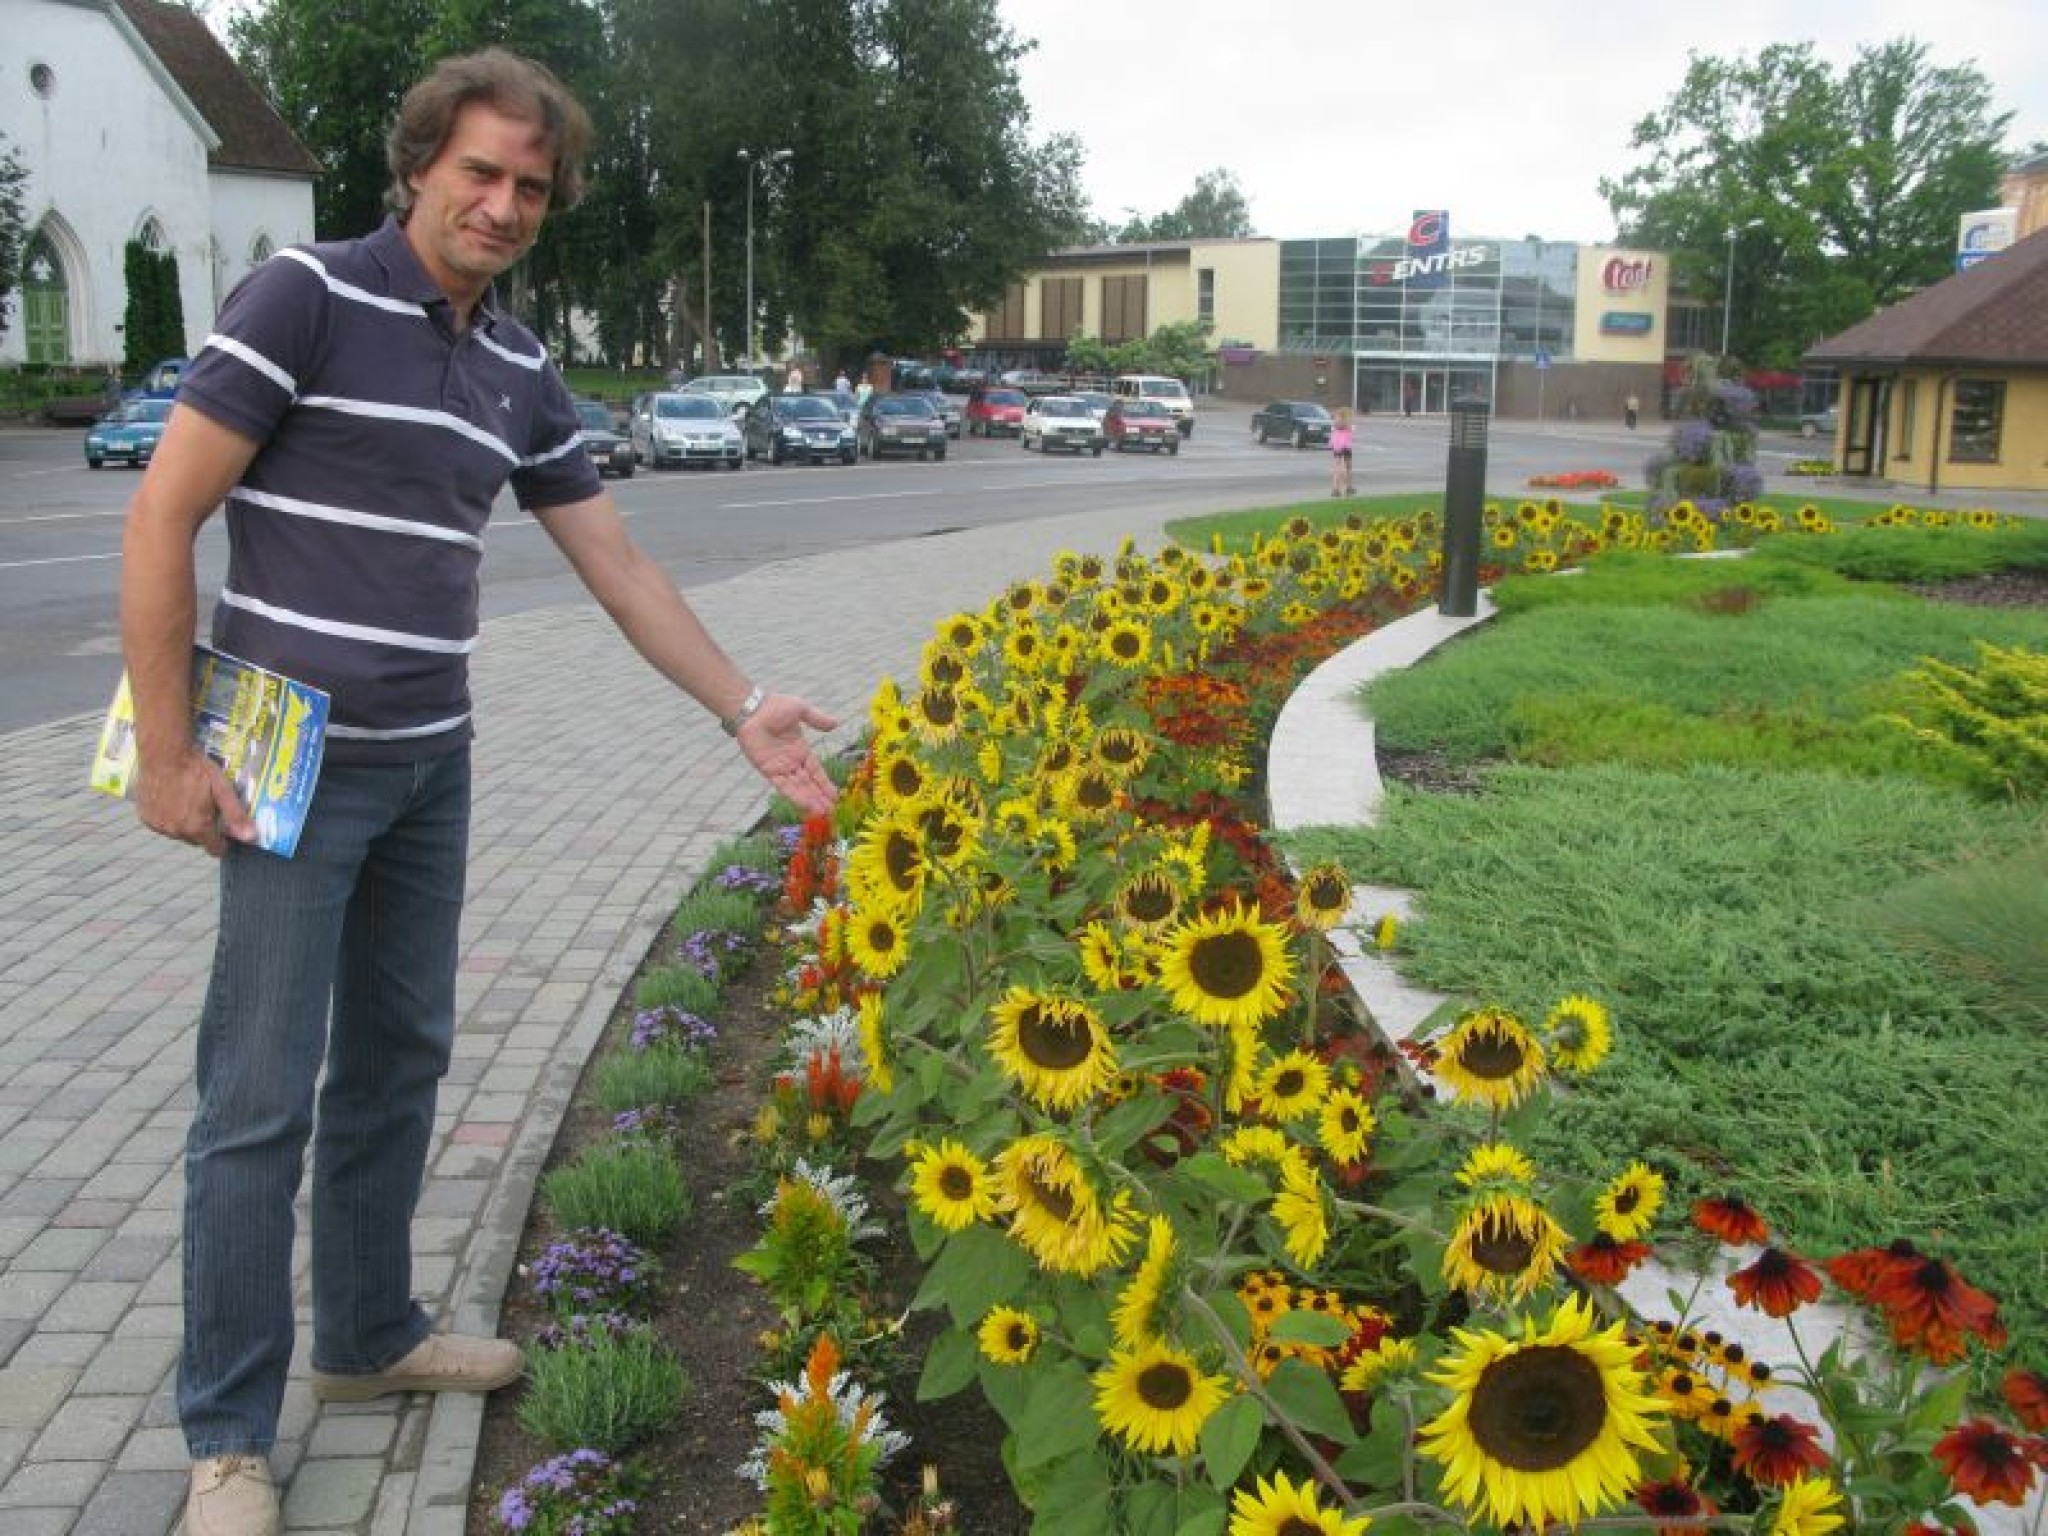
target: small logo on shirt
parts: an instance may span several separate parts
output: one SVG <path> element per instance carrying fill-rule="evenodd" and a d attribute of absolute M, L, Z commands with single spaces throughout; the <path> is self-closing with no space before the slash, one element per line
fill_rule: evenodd
<path fill-rule="evenodd" d="M 501 394 L 498 398 L 498 405 L 501 410 L 509 413 L 512 407 L 512 403 L 508 395 Z"/>

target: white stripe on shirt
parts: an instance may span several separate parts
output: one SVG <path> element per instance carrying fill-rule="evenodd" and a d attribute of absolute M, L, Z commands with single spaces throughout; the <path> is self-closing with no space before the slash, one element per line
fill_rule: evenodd
<path fill-rule="evenodd" d="M 362 528 L 444 541 L 479 550 L 483 547 L 481 538 L 472 534 L 423 522 L 342 508 L 253 489 L 245 485 L 236 487 L 228 494 L 231 500 L 241 501 L 291 515 Z"/>
<path fill-rule="evenodd" d="M 383 310 L 425 319 L 426 307 L 416 302 L 378 295 L 332 276 L 318 259 L 307 252 L 294 248 L 286 248 L 277 254 L 298 262 L 318 274 L 329 290 L 337 296 Z"/>
<path fill-rule="evenodd" d="M 207 337 L 201 349 L 214 348 L 241 361 L 282 388 L 290 396 L 296 396 L 297 389 L 296 381 L 292 375 L 253 348 L 234 338 L 215 332 Z"/>
<path fill-rule="evenodd" d="M 299 613 L 223 588 L 217 600 L 222 604 L 286 626 L 335 637 L 434 653 L 466 655 L 474 651 L 478 643 L 477 635 L 458 640 L 323 619 Z"/>
<path fill-rule="evenodd" d="M 516 353 L 497 343 L 488 335 L 478 329 L 475 336 L 478 343 L 502 359 L 524 369 L 537 372 L 547 359 L 545 353 L 527 354 Z"/>
<path fill-rule="evenodd" d="M 458 728 L 472 718 L 469 711 L 460 715 L 418 726 L 394 729 L 374 729 L 344 725 L 329 721 L 325 733 L 331 737 L 367 741 L 399 741 L 439 734 Z"/>
<path fill-rule="evenodd" d="M 516 468 L 521 464 L 520 456 L 501 438 L 458 416 L 443 411 L 335 396 L 306 395 L 297 402 L 300 406 L 312 409 L 324 409 L 376 419 L 404 421 L 454 432 L 491 450 Z"/>

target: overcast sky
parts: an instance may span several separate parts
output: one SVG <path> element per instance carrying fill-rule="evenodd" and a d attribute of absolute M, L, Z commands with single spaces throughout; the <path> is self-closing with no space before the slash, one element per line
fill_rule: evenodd
<path fill-rule="evenodd" d="M 2037 0 L 1724 0 L 1707 5 L 1581 0 L 998 0 L 1011 31 L 1038 44 L 1018 65 L 1035 140 L 1069 130 L 1086 146 L 1082 181 L 1098 216 L 1116 225 L 1132 207 L 1149 216 L 1176 206 L 1203 172 L 1221 167 L 1236 174 L 1259 234 L 1287 238 L 1404 230 L 1413 209 L 1448 208 L 1454 235 L 1607 241 L 1614 227 L 1597 185 L 1634 164 L 1628 141 L 1635 121 L 1662 107 L 1682 84 L 1689 50 L 1727 59 L 1779 42 L 1810 42 L 1838 74 L 1862 45 L 1909 36 L 1927 45 L 1934 65 L 1974 64 L 1991 84 L 1996 110 L 2013 112 L 2007 142 L 2021 146 L 2048 139 L 2048 6 Z"/>

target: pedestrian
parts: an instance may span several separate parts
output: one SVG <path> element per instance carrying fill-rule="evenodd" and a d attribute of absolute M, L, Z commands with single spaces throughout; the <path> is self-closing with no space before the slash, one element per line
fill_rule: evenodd
<path fill-rule="evenodd" d="M 1331 458 L 1331 497 L 1352 495 L 1353 428 L 1351 410 L 1340 407 L 1334 414 L 1334 423 L 1329 439 Z"/>
<path fill-rule="evenodd" d="M 1638 397 L 1634 392 L 1630 392 L 1625 398 L 1623 410 L 1625 424 L 1628 429 L 1633 430 L 1637 427 L 1640 406 Z"/>
<path fill-rule="evenodd" d="M 873 385 L 870 379 L 864 373 L 854 392 L 856 413 L 863 409 L 874 392 Z"/>
<path fill-rule="evenodd" d="M 836 373 L 832 388 L 835 395 L 845 395 L 851 393 L 851 384 L 843 368 Z"/>
<path fill-rule="evenodd" d="M 1418 394 L 1417 382 L 1411 376 L 1403 381 L 1402 391 L 1403 413 L 1404 417 L 1412 417 L 1416 410 Z"/>
<path fill-rule="evenodd" d="M 124 539 L 120 624 L 136 710 L 140 817 L 153 831 L 200 846 L 219 860 L 218 939 L 198 1032 L 197 1090 L 185 1158 L 183 1331 L 176 1403 L 191 1465 L 184 1529 L 191 1536 L 269 1536 L 281 1521 L 268 1465 L 294 1343 L 293 1204 L 311 1142 L 311 1390 L 321 1400 L 360 1401 L 399 1391 L 489 1391 L 517 1379 L 524 1361 L 512 1342 L 438 1332 L 413 1295 L 409 1233 L 452 1041 L 471 785 L 467 656 L 477 643 L 481 534 L 506 482 L 639 652 L 721 724 L 756 770 L 807 812 L 828 809 L 834 793 L 803 733 L 837 723 L 801 698 L 758 687 L 715 643 L 670 579 L 633 543 L 579 442 L 571 396 L 532 334 L 503 309 L 493 281 L 530 248 L 548 211 L 578 202 L 592 130 L 584 110 L 549 71 L 517 55 L 493 49 L 444 60 L 405 96 L 387 142 L 392 216 L 367 237 L 287 249 L 239 284 L 185 377 L 162 442 L 131 501 Z M 326 759 L 296 854 L 288 860 L 254 848 L 252 820 L 220 769 L 194 747 L 188 706 L 198 532 L 224 499 L 230 560 L 211 624 L 215 646 L 332 693 Z"/>
<path fill-rule="evenodd" d="M 792 362 L 785 378 L 784 393 L 789 394 L 799 394 L 803 392 L 804 386 L 804 376 L 800 367 Z"/>

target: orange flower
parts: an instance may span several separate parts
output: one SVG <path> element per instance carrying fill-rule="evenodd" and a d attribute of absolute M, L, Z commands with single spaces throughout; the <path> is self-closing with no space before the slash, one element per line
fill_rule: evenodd
<path fill-rule="evenodd" d="M 1959 1425 L 1935 1443 L 1931 1454 L 1944 1467 L 1957 1491 L 1981 1503 L 2024 1504 L 2035 1471 L 2024 1447 L 2010 1433 L 1989 1419 L 1978 1417 Z"/>
<path fill-rule="evenodd" d="M 1682 1477 L 1674 1477 L 1639 1486 L 1634 1497 L 1639 1506 L 1656 1520 L 1698 1520 L 1718 1513 L 1718 1507 Z M 1660 1536 L 1675 1536 L 1679 1533 L 1697 1530 L 1697 1525 L 1667 1525 L 1659 1522 L 1652 1529 Z"/>
<path fill-rule="evenodd" d="M 1651 1254 L 1650 1245 L 1640 1242 L 1620 1242 L 1604 1232 L 1596 1232 L 1591 1240 L 1570 1250 L 1565 1257 L 1566 1264 L 1582 1281 L 1611 1287 L 1617 1285 Z"/>
<path fill-rule="evenodd" d="M 1768 1226 L 1760 1215 L 1739 1195 L 1727 1194 L 1700 1200 L 1693 1206 L 1692 1219 L 1696 1227 L 1730 1245 L 1765 1242 L 1769 1235 Z"/>
<path fill-rule="evenodd" d="M 1849 1251 L 1823 1262 L 1823 1267 L 1838 1286 L 1857 1297 L 1867 1299 L 1871 1296 L 1880 1277 L 1896 1264 L 1914 1262 L 1919 1256 L 1917 1248 L 1908 1239 L 1899 1239 L 1885 1247 L 1868 1247 Z"/>
<path fill-rule="evenodd" d="M 1794 1255 L 1772 1245 L 1766 1248 L 1752 1264 L 1731 1274 L 1727 1280 L 1740 1306 L 1753 1306 L 1775 1319 L 1786 1317 L 1803 1305 L 1818 1299 L 1823 1288 L 1820 1273 Z"/>
<path fill-rule="evenodd" d="M 2027 1431 L 2038 1434 L 2048 1429 L 2048 1378 L 2033 1370 L 2015 1366 L 2007 1371 L 2002 1382 L 2003 1396 L 2020 1424 Z"/>
<path fill-rule="evenodd" d="M 1756 1483 L 1778 1486 L 1789 1484 L 1810 1472 L 1819 1472 L 1828 1465 L 1827 1452 L 1820 1446 L 1817 1428 L 1784 1414 L 1768 1417 L 1757 1416 L 1738 1426 L 1732 1438 L 1734 1467 Z"/>
<path fill-rule="evenodd" d="M 1893 1342 L 1905 1349 L 1917 1349 L 1937 1365 L 1960 1361 L 1966 1351 L 1966 1336 L 1973 1336 L 1988 1349 L 2002 1348 L 2007 1332 L 1998 1318 L 1996 1298 L 1966 1282 L 1945 1260 L 1923 1256 L 1911 1262 L 1896 1261 L 1886 1266 L 1877 1276 L 1869 1298 L 1884 1311 Z"/>

